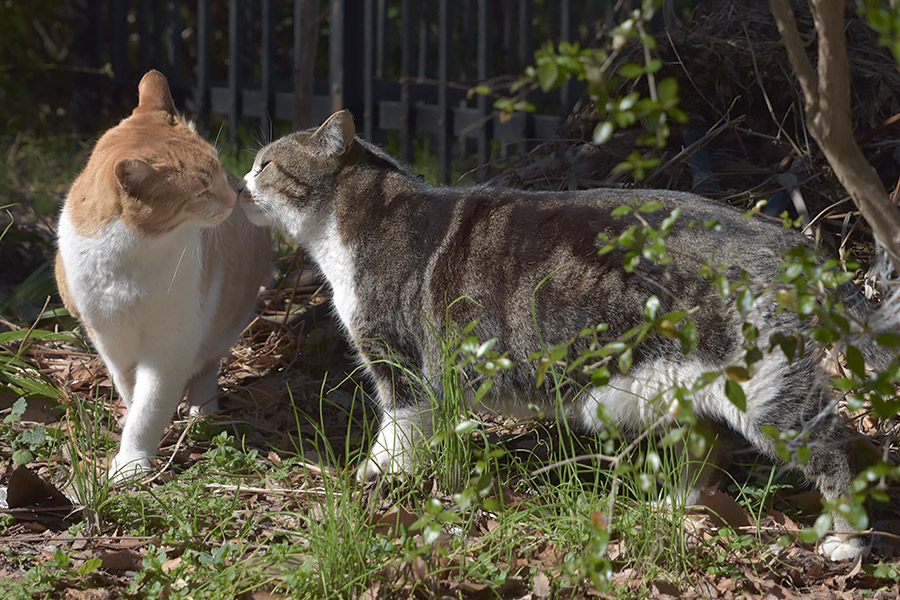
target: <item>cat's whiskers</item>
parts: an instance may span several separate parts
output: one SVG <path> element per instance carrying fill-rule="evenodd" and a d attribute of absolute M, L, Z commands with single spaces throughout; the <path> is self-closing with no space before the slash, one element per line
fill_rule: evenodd
<path fill-rule="evenodd" d="M 178 261 L 176 265 L 168 288 L 166 293 L 170 293 L 175 282 L 180 266 L 185 255 L 187 250 L 187 245 L 183 249 Z"/>
<path fill-rule="evenodd" d="M 223 121 L 220 125 L 215 138 L 212 145 L 216 149 L 217 153 L 221 153 L 220 141 L 220 137 L 222 132 L 224 128 L 225 122 Z"/>

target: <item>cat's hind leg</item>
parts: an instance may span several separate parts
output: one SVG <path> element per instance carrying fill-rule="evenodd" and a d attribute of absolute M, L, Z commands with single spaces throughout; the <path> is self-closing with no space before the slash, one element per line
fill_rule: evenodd
<path fill-rule="evenodd" d="M 763 453 L 776 460 L 788 450 L 792 457 L 789 466 L 798 470 L 817 487 L 826 501 L 835 501 L 847 494 L 864 461 L 860 460 L 858 436 L 842 422 L 834 407 L 831 394 L 817 365 L 809 356 L 788 366 L 783 356 L 768 356 L 755 375 L 743 386 L 747 396 L 747 411 L 738 411 L 724 395 L 715 402 L 707 403 L 707 408 L 721 406 L 720 418 L 742 433 L 747 440 Z M 846 518 L 838 513 L 833 513 L 835 534 L 829 535 L 819 546 L 819 553 L 832 560 L 854 559 L 869 552 L 869 541 L 866 536 L 855 533 Z M 766 433 L 767 425 L 781 432 L 791 432 L 785 439 L 775 439 Z M 800 460 L 801 448 L 808 450 L 808 458 Z"/>
<path fill-rule="evenodd" d="M 430 438 L 433 432 L 433 409 L 431 403 L 422 392 L 417 396 L 404 376 L 400 374 L 395 378 L 393 368 L 382 362 L 371 362 L 367 367 L 374 380 L 380 409 L 378 434 L 372 445 L 367 459 L 357 471 L 357 479 L 361 482 L 372 481 L 383 475 L 398 474 L 411 471 L 415 461 L 414 450 L 422 440 Z"/>
<path fill-rule="evenodd" d="M 357 477 L 360 482 L 372 481 L 383 475 L 395 475 L 411 471 L 414 463 L 413 453 L 417 445 L 424 439 L 431 437 L 431 426 L 432 412 L 430 408 L 414 406 L 381 412 L 378 433 L 366 461 L 358 470 Z"/>
<path fill-rule="evenodd" d="M 162 365 L 139 364 L 135 369 L 135 387 L 131 405 L 128 411 L 122 433 L 120 447 L 110 466 L 111 477 L 118 481 L 139 477 L 143 473 L 150 470 L 150 458 L 156 456 L 158 443 L 176 408 L 182 398 L 190 374 L 185 366 L 173 362 Z"/>
<path fill-rule="evenodd" d="M 212 360 L 192 377 L 187 386 L 186 397 L 190 416 L 214 414 L 219 411 L 218 394 L 218 360 Z"/>

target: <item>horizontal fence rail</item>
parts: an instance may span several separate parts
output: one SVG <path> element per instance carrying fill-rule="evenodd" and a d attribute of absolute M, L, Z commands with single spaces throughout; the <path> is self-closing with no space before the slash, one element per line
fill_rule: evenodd
<path fill-rule="evenodd" d="M 354 115 L 358 130 L 368 139 L 382 144 L 393 135 L 403 160 L 413 160 L 415 141 L 425 138 L 437 157 L 437 180 L 448 182 L 454 157 L 477 157 L 478 165 L 487 165 L 493 156 L 523 151 L 537 141 L 551 138 L 581 92 L 576 84 L 567 84 L 552 94 L 537 94 L 538 113 L 517 113 L 504 123 L 496 119 L 492 98 L 469 93 L 475 85 L 502 81 L 500 77 L 522 72 L 534 59 L 535 48 L 544 42 L 577 41 L 590 44 L 600 23 L 611 19 L 613 1 L 497 0 L 280 0 L 198 0 L 190 2 L 139 0 L 103 0 L 89 3 L 102 28 L 89 36 L 95 45 L 82 50 L 112 68 L 113 78 L 105 95 L 110 106 L 133 104 L 135 86 L 141 75 L 154 67 L 168 76 L 177 105 L 196 115 L 202 131 L 209 132 L 215 119 L 223 122 L 229 143 L 239 145 L 244 131 L 260 128 L 267 137 L 277 130 L 310 126 L 321 122 L 332 112 L 346 107 Z"/>

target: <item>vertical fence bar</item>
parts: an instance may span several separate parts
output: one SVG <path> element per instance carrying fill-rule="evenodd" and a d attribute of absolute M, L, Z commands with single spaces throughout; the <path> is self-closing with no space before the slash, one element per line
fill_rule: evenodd
<path fill-rule="evenodd" d="M 273 134 L 272 122 L 273 106 L 273 86 L 272 75 L 274 55 L 274 9 L 273 0 L 262 0 L 261 31 L 261 70 L 260 74 L 261 84 L 260 124 L 263 140 L 270 141 Z"/>
<path fill-rule="evenodd" d="M 560 40 L 571 42 L 575 40 L 574 25 L 574 4 L 573 0 L 561 0 L 560 5 Z M 573 82 L 567 81 L 560 87 L 560 101 L 562 111 L 567 111 L 572 107 L 573 101 Z"/>
<path fill-rule="evenodd" d="M 293 74 L 294 104 L 293 125 L 295 129 L 310 127 L 313 123 L 312 106 L 313 86 L 316 57 L 318 49 L 320 12 L 318 0 L 294 0 L 293 13 Z"/>
<path fill-rule="evenodd" d="M 168 42 L 166 46 L 166 59 L 168 70 L 168 78 L 174 93 L 179 93 L 180 87 L 180 82 L 182 78 L 180 59 L 181 59 L 182 41 L 181 35 L 182 29 L 182 20 L 180 8 L 180 3 L 173 0 L 167 3 L 168 21 L 167 26 L 168 38 Z M 176 107 L 181 103 L 176 98 Z"/>
<path fill-rule="evenodd" d="M 504 65 L 503 69 L 506 74 L 513 74 L 517 68 L 515 63 L 516 57 L 514 49 L 514 27 L 513 22 L 515 15 L 511 5 L 513 0 L 503 0 L 502 16 L 503 22 L 502 28 L 503 36 L 503 46 Z"/>
<path fill-rule="evenodd" d="M 479 0 L 478 5 L 478 81 L 483 82 L 492 75 L 492 46 L 491 33 L 493 25 L 492 0 Z M 477 148 L 479 164 L 479 179 L 483 179 L 487 174 L 491 157 L 492 122 L 491 105 L 487 96 L 479 94 L 477 104 L 479 114 L 482 120 L 477 136 Z"/>
<path fill-rule="evenodd" d="M 374 79 L 375 59 L 374 52 L 375 26 L 375 4 L 370 0 L 365 2 L 363 42 L 364 43 L 363 58 L 363 131 L 366 140 L 374 141 L 374 133 L 376 122 L 376 106 L 374 100 Z"/>
<path fill-rule="evenodd" d="M 534 0 L 519 0 L 518 49 L 519 70 L 522 71 L 527 66 L 532 64 L 534 59 L 533 18 L 533 4 Z"/>
<path fill-rule="evenodd" d="M 344 46 L 342 37 L 344 32 L 345 0 L 331 0 L 329 35 L 329 91 L 332 113 L 344 108 L 343 67 L 345 60 L 343 53 Z"/>
<path fill-rule="evenodd" d="M 137 10 L 138 33 L 139 39 L 138 56 L 139 60 L 138 67 L 140 73 L 142 74 L 149 70 L 152 60 L 151 54 L 153 44 L 150 38 L 152 11 L 149 0 L 140 0 Z"/>
<path fill-rule="evenodd" d="M 413 159 L 412 146 L 413 129 L 411 121 L 410 81 L 412 74 L 412 46 L 414 31 L 414 26 L 411 0 L 401 0 L 401 25 L 402 29 L 401 42 L 401 103 L 402 109 L 400 134 L 401 140 L 401 153 L 403 160 L 409 162 Z"/>
<path fill-rule="evenodd" d="M 417 76 L 419 80 L 425 79 L 428 75 L 428 62 L 430 58 L 428 39 L 428 29 L 431 17 L 430 12 L 431 3 L 425 2 L 420 4 L 420 13 L 418 17 L 418 42 L 416 51 L 417 55 Z"/>
<path fill-rule="evenodd" d="M 376 28 L 376 55 L 375 76 L 379 78 L 384 77 L 386 39 L 385 35 L 386 21 L 386 0 L 377 0 Z"/>
<path fill-rule="evenodd" d="M 360 35 L 364 10 L 362 0 L 331 0 L 331 16 L 329 40 L 329 76 L 332 111 L 347 109 L 357 118 L 363 113 L 362 72 L 359 55 L 363 50 L 361 44 Z"/>
<path fill-rule="evenodd" d="M 99 75 L 89 71 L 100 67 L 102 51 L 101 44 L 102 37 L 97 35 L 96 26 L 101 17 L 100 4 L 87 0 L 74 1 L 75 15 L 75 34 L 73 46 L 75 65 L 83 70 L 75 74 L 76 85 L 71 98 L 70 110 L 72 111 L 75 130 L 79 135 L 88 135 L 92 133 L 100 116 L 98 87 L 100 82 Z"/>
<path fill-rule="evenodd" d="M 153 19 L 151 29 L 151 40 L 142 41 L 142 43 L 147 43 L 151 44 L 150 63 L 147 69 L 158 69 L 162 68 L 161 62 L 164 58 L 163 41 L 164 27 L 163 27 L 165 8 L 162 2 L 154 1 L 152 4 L 152 9 Z"/>
<path fill-rule="evenodd" d="M 478 17 L 477 10 L 473 9 L 472 4 L 479 0 L 464 0 L 462 11 L 462 25 L 461 38 L 463 41 L 462 47 L 459 53 L 460 75 L 461 80 L 468 82 L 478 77 L 477 74 L 472 72 L 471 65 L 477 62 L 477 46 L 467 42 L 477 35 L 477 21 Z"/>
<path fill-rule="evenodd" d="M 196 19 L 197 45 L 196 81 L 194 91 L 194 97 L 198 113 L 198 125 L 201 133 L 206 137 L 209 133 L 209 123 L 210 101 L 209 82 L 210 78 L 209 69 L 210 62 L 209 58 L 210 36 L 210 0 L 198 0 Z"/>
<path fill-rule="evenodd" d="M 238 124 L 241 113 L 241 97 L 240 64 L 241 60 L 240 45 L 240 37 L 242 30 L 240 0 L 229 0 L 228 27 L 228 54 L 229 58 L 228 69 L 228 87 L 229 101 L 227 113 L 228 125 L 228 138 L 231 145 L 236 147 L 238 140 Z"/>
<path fill-rule="evenodd" d="M 519 5 L 517 46 L 518 68 L 521 73 L 529 65 L 534 64 L 534 47 L 533 28 L 534 0 L 517 0 Z M 527 152 L 534 137 L 534 119 L 530 113 L 524 112 L 523 116 L 525 124 L 522 134 L 523 139 L 518 146 L 518 152 L 521 156 Z"/>
<path fill-rule="evenodd" d="M 450 13 L 449 0 L 440 0 L 438 11 L 438 96 L 439 112 L 438 135 L 438 151 L 439 169 L 438 178 L 441 183 L 449 183 L 451 152 L 451 144 L 453 127 L 452 110 L 448 102 L 448 67 L 451 37 L 450 30 Z"/>
<path fill-rule="evenodd" d="M 131 78 L 131 71 L 128 58 L 129 54 L 128 45 L 129 41 L 128 8 L 127 0 L 112 0 L 112 22 L 110 28 L 112 32 L 112 46 L 110 50 L 110 62 L 114 76 L 113 89 L 117 103 L 122 96 L 124 88 Z"/>

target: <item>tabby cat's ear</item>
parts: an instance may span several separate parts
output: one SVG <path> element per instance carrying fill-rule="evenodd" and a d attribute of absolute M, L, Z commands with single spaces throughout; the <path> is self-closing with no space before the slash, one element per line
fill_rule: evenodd
<path fill-rule="evenodd" d="M 141 196 L 150 189 L 154 182 L 158 173 L 156 169 L 148 163 L 139 159 L 125 159 L 117 162 L 114 167 L 114 174 L 120 186 L 132 196 Z"/>
<path fill-rule="evenodd" d="M 176 111 L 167 80 L 163 74 L 155 70 L 151 70 L 144 75 L 138 86 L 139 102 L 135 112 L 144 111 L 165 111 L 171 115 L 175 115 Z"/>
<path fill-rule="evenodd" d="M 355 128 L 351 114 L 347 110 L 342 110 L 331 115 L 313 134 L 310 139 L 313 144 L 317 146 L 323 156 L 332 157 L 338 156 L 346 152 L 352 144 L 355 138 Z"/>

